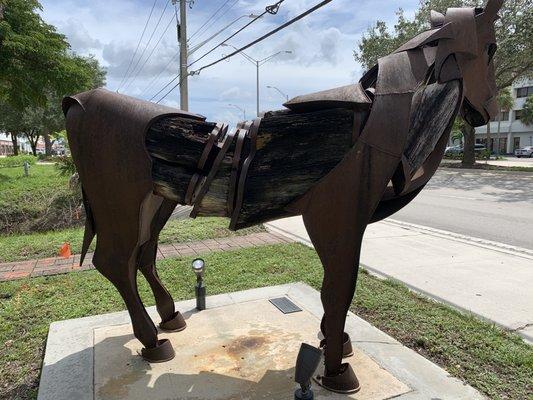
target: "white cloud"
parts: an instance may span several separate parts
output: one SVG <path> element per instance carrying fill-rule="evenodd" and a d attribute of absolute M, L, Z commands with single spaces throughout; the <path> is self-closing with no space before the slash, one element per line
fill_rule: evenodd
<path fill-rule="evenodd" d="M 92 37 L 90 33 L 81 21 L 75 18 L 70 18 L 58 27 L 61 32 L 66 35 L 68 40 L 72 47 L 77 53 L 87 55 L 85 54 L 90 54 L 96 50 L 101 49 L 103 45 L 101 41 Z"/>
<path fill-rule="evenodd" d="M 284 98 L 276 92 L 265 87 L 268 85 L 276 86 L 291 97 L 302 94 L 344 85 L 357 80 L 362 74 L 361 67 L 353 60 L 353 51 L 361 34 L 377 20 L 394 21 L 396 9 L 403 7 L 409 16 L 418 4 L 418 0 L 335 0 L 323 8 L 288 28 L 246 51 L 253 58 L 262 59 L 279 51 L 291 50 L 292 54 L 281 54 L 260 68 L 260 90 L 261 110 L 280 109 Z M 89 2 L 80 0 L 42 0 L 44 20 L 57 26 L 59 30 L 67 35 L 74 51 L 83 54 L 93 53 L 108 70 L 108 89 L 116 90 L 127 69 L 147 18 L 152 2 L 137 0 L 94 0 Z M 256 68 L 249 61 L 237 55 L 227 62 L 223 62 L 189 79 L 191 111 L 206 115 L 209 119 L 233 122 L 242 119 L 242 114 L 235 108 L 228 107 L 229 102 L 246 109 L 248 119 L 256 114 Z M 149 100 L 176 76 L 179 66 L 175 56 L 178 50 L 175 27 L 171 26 L 152 56 L 141 70 L 141 66 L 170 19 L 173 11 L 169 8 L 137 68 L 121 92 Z M 267 15 L 230 41 L 231 45 L 242 46 L 319 2 L 319 0 L 287 0 L 282 5 L 277 16 Z M 221 20 L 215 19 L 210 30 L 206 34 L 191 41 L 191 47 L 241 15 L 260 12 L 275 0 L 240 0 Z M 197 1 L 189 14 L 189 32 L 193 32 L 200 27 L 221 3 L 213 1 Z M 200 57 L 206 51 L 249 20 L 242 19 L 230 29 L 196 53 L 194 57 Z M 141 52 L 163 9 L 165 1 L 159 0 L 151 22 L 140 48 Z M 229 48 L 220 48 L 194 65 L 193 70 L 230 52 Z M 179 90 L 175 91 L 162 102 L 175 107 L 179 105 Z M 157 96 L 157 100 L 176 83 L 172 83 Z"/>
<path fill-rule="evenodd" d="M 235 101 L 235 99 L 250 99 L 252 95 L 251 93 L 242 89 L 242 88 L 238 86 L 234 86 L 220 93 L 219 98 L 220 101 Z"/>

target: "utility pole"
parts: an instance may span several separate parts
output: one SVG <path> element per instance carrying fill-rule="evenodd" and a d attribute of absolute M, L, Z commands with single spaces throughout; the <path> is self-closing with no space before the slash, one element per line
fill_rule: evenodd
<path fill-rule="evenodd" d="M 180 15 L 178 25 L 178 40 L 180 47 L 180 108 L 185 111 L 189 111 L 188 92 L 188 57 L 187 34 L 187 0 L 172 0 L 175 6 L 177 1 L 179 1 L 180 5 Z"/>
<path fill-rule="evenodd" d="M 257 117 L 259 117 L 260 113 L 260 67 L 260 61 L 254 60 L 256 64 L 257 72 L 256 91 L 257 111 Z"/>

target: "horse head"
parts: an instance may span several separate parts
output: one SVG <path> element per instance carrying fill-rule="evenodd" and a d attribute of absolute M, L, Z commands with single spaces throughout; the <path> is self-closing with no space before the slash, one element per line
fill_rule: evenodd
<path fill-rule="evenodd" d="M 471 126 L 483 126 L 492 118 L 496 116 L 499 110 L 496 102 L 497 90 L 493 58 L 496 48 L 495 22 L 498 18 L 497 14 L 503 3 L 503 0 L 489 0 L 485 8 L 449 8 L 445 15 L 432 11 L 431 18 L 432 27 L 447 30 L 450 34 L 439 41 L 435 63 L 435 74 L 440 83 L 459 78 L 463 79 L 463 90 L 464 98 L 460 113 Z"/>

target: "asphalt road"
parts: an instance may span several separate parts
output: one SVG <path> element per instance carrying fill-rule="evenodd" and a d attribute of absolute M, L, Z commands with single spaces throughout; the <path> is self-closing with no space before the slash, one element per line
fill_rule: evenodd
<path fill-rule="evenodd" d="M 454 170 L 440 169 L 430 182 L 415 200 L 391 218 L 397 220 L 449 231 L 533 250 L 533 174 L 527 173 L 481 171 L 477 170 Z"/>

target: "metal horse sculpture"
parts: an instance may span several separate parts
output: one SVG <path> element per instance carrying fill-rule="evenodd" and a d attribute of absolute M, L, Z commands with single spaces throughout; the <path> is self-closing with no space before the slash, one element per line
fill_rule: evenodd
<path fill-rule="evenodd" d="M 359 389 L 359 383 L 351 367 L 341 360 L 350 353 L 350 339 L 344 332 L 345 319 L 355 291 L 362 237 L 368 224 L 385 218 L 408 204 L 423 188 L 435 172 L 443 154 L 453 122 L 459 112 L 472 126 L 484 125 L 497 111 L 495 99 L 496 90 L 492 57 L 496 48 L 494 24 L 503 0 L 490 0 L 485 8 L 449 9 L 445 15 L 431 12 L 431 29 L 417 36 L 383 59 L 356 84 L 294 99 L 285 104 L 289 111 L 268 114 L 262 119 L 240 124 L 236 131 L 206 123 L 203 117 L 141 101 L 102 90 L 93 91 L 66 98 L 63 103 L 70 145 L 82 184 L 87 218 L 83 249 L 83 257 L 95 235 L 97 240 L 93 262 L 97 269 L 114 284 L 122 296 L 130 314 L 135 335 L 143 344 L 142 356 L 151 361 L 166 361 L 175 355 L 168 340 L 158 340 L 158 331 L 144 308 L 137 290 L 136 276 L 139 269 L 152 287 L 163 330 L 181 331 L 186 324 L 156 272 L 155 264 L 158 235 L 178 203 L 194 205 L 193 215 L 207 213 L 205 201 L 219 176 L 225 175 L 224 202 L 210 214 L 231 216 L 231 228 L 236 229 L 288 215 L 302 215 L 308 232 L 324 267 L 324 276 L 321 294 L 324 311 L 321 329 L 324 336 L 325 372 L 319 383 L 334 392 L 350 393 Z M 269 118 L 314 118 L 318 121 L 334 109 L 348 117 L 349 145 L 334 161 L 310 173 L 312 177 L 294 191 L 285 189 L 283 181 L 258 180 L 254 173 L 273 164 L 289 172 L 290 154 L 276 158 L 269 152 Z M 191 135 L 191 148 L 198 147 L 197 156 L 191 157 L 179 148 L 171 149 L 164 167 L 177 176 L 186 176 L 186 189 L 167 190 L 158 186 L 153 155 L 148 150 L 148 132 L 163 121 L 186 121 L 178 132 L 196 132 L 207 140 L 201 143 Z M 273 206 L 266 195 L 273 188 L 289 195 Z M 321 128 L 319 133 L 325 137 L 334 134 Z M 198 133 L 198 128 L 208 126 L 209 132 Z M 307 147 L 309 158 L 318 150 Z"/>

